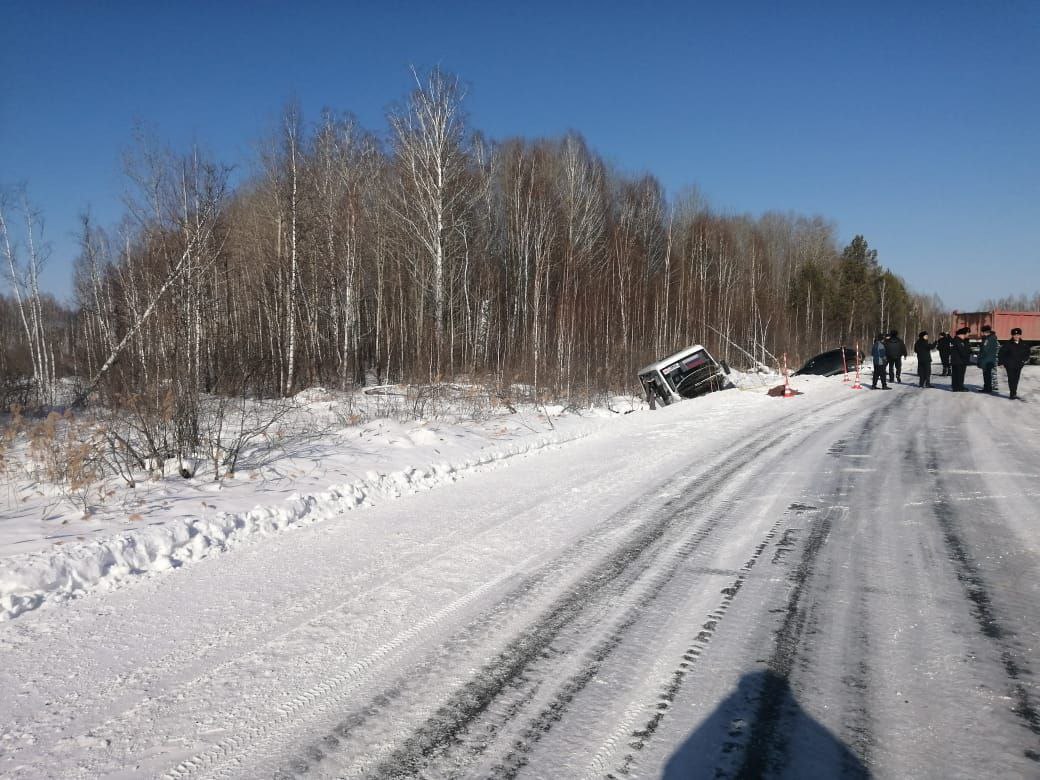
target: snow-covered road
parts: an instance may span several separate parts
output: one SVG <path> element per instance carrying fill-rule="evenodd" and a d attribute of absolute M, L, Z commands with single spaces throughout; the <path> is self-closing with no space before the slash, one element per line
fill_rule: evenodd
<path fill-rule="evenodd" d="M 250 544 L 108 593 L 101 592 L 0 625 L 0 775 L 14 777 L 670 777 L 1039 777 L 1040 758 L 1040 422 L 1032 404 L 943 391 L 933 390 L 851 391 L 839 381 L 811 381 L 802 397 L 777 399 L 734 392 L 622 418 L 601 432 L 435 490 Z M 1035 398 L 1040 384 L 1034 371 L 1023 378 L 1023 395 Z"/>

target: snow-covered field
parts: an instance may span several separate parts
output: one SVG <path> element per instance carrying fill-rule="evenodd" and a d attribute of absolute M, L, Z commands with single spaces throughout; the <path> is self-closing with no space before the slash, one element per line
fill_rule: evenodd
<path fill-rule="evenodd" d="M 1033 412 L 1040 372 L 1027 367 L 1021 390 L 1029 402 L 948 393 L 945 378 L 920 391 L 909 360 L 902 385 L 887 393 L 853 390 L 839 378 L 796 377 L 793 399 L 766 396 L 776 378 L 651 412 L 633 398 L 582 411 L 541 405 L 411 420 L 373 416 L 302 438 L 223 482 L 167 478 L 137 487 L 132 507 L 119 495 L 86 518 L 44 496 L 12 503 L 2 517 L 0 656 L 0 775 L 16 777 L 374 777 L 835 776 L 1039 776 L 1040 696 L 1032 674 L 1040 668 L 1040 421 Z M 305 415 L 337 421 L 335 396 L 314 392 L 300 399 Z"/>

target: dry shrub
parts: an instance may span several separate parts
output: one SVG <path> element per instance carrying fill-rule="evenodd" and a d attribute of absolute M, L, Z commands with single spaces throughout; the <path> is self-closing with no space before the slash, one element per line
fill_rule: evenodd
<path fill-rule="evenodd" d="M 82 510 L 87 511 L 89 505 L 88 496 L 91 489 L 102 477 L 102 462 L 99 457 L 100 445 L 90 424 L 81 424 L 71 411 L 67 410 L 63 414 L 53 411 L 44 419 L 27 428 L 28 452 L 35 478 L 55 485 L 65 497 Z"/>
<path fill-rule="evenodd" d="M 11 473 L 11 465 L 9 461 L 9 453 L 24 424 L 24 419 L 21 415 L 22 407 L 18 404 L 13 404 L 10 409 L 10 418 L 0 431 L 0 475 L 7 476 Z"/>

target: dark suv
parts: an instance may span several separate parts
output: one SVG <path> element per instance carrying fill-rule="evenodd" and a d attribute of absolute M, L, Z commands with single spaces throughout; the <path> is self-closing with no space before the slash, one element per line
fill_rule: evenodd
<path fill-rule="evenodd" d="M 864 355 L 851 348 L 838 348 L 817 355 L 807 361 L 794 375 L 812 375 L 833 376 L 847 371 L 852 371 Z"/>

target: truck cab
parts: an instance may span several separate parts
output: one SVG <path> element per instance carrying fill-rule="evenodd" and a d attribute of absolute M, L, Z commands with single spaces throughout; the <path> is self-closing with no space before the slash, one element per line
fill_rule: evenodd
<path fill-rule="evenodd" d="M 702 345 L 693 345 L 639 370 L 638 375 L 645 396 L 652 409 L 658 404 L 667 405 L 686 399 L 693 398 L 715 391 L 734 387 L 728 378 L 729 367 L 715 360 Z"/>

